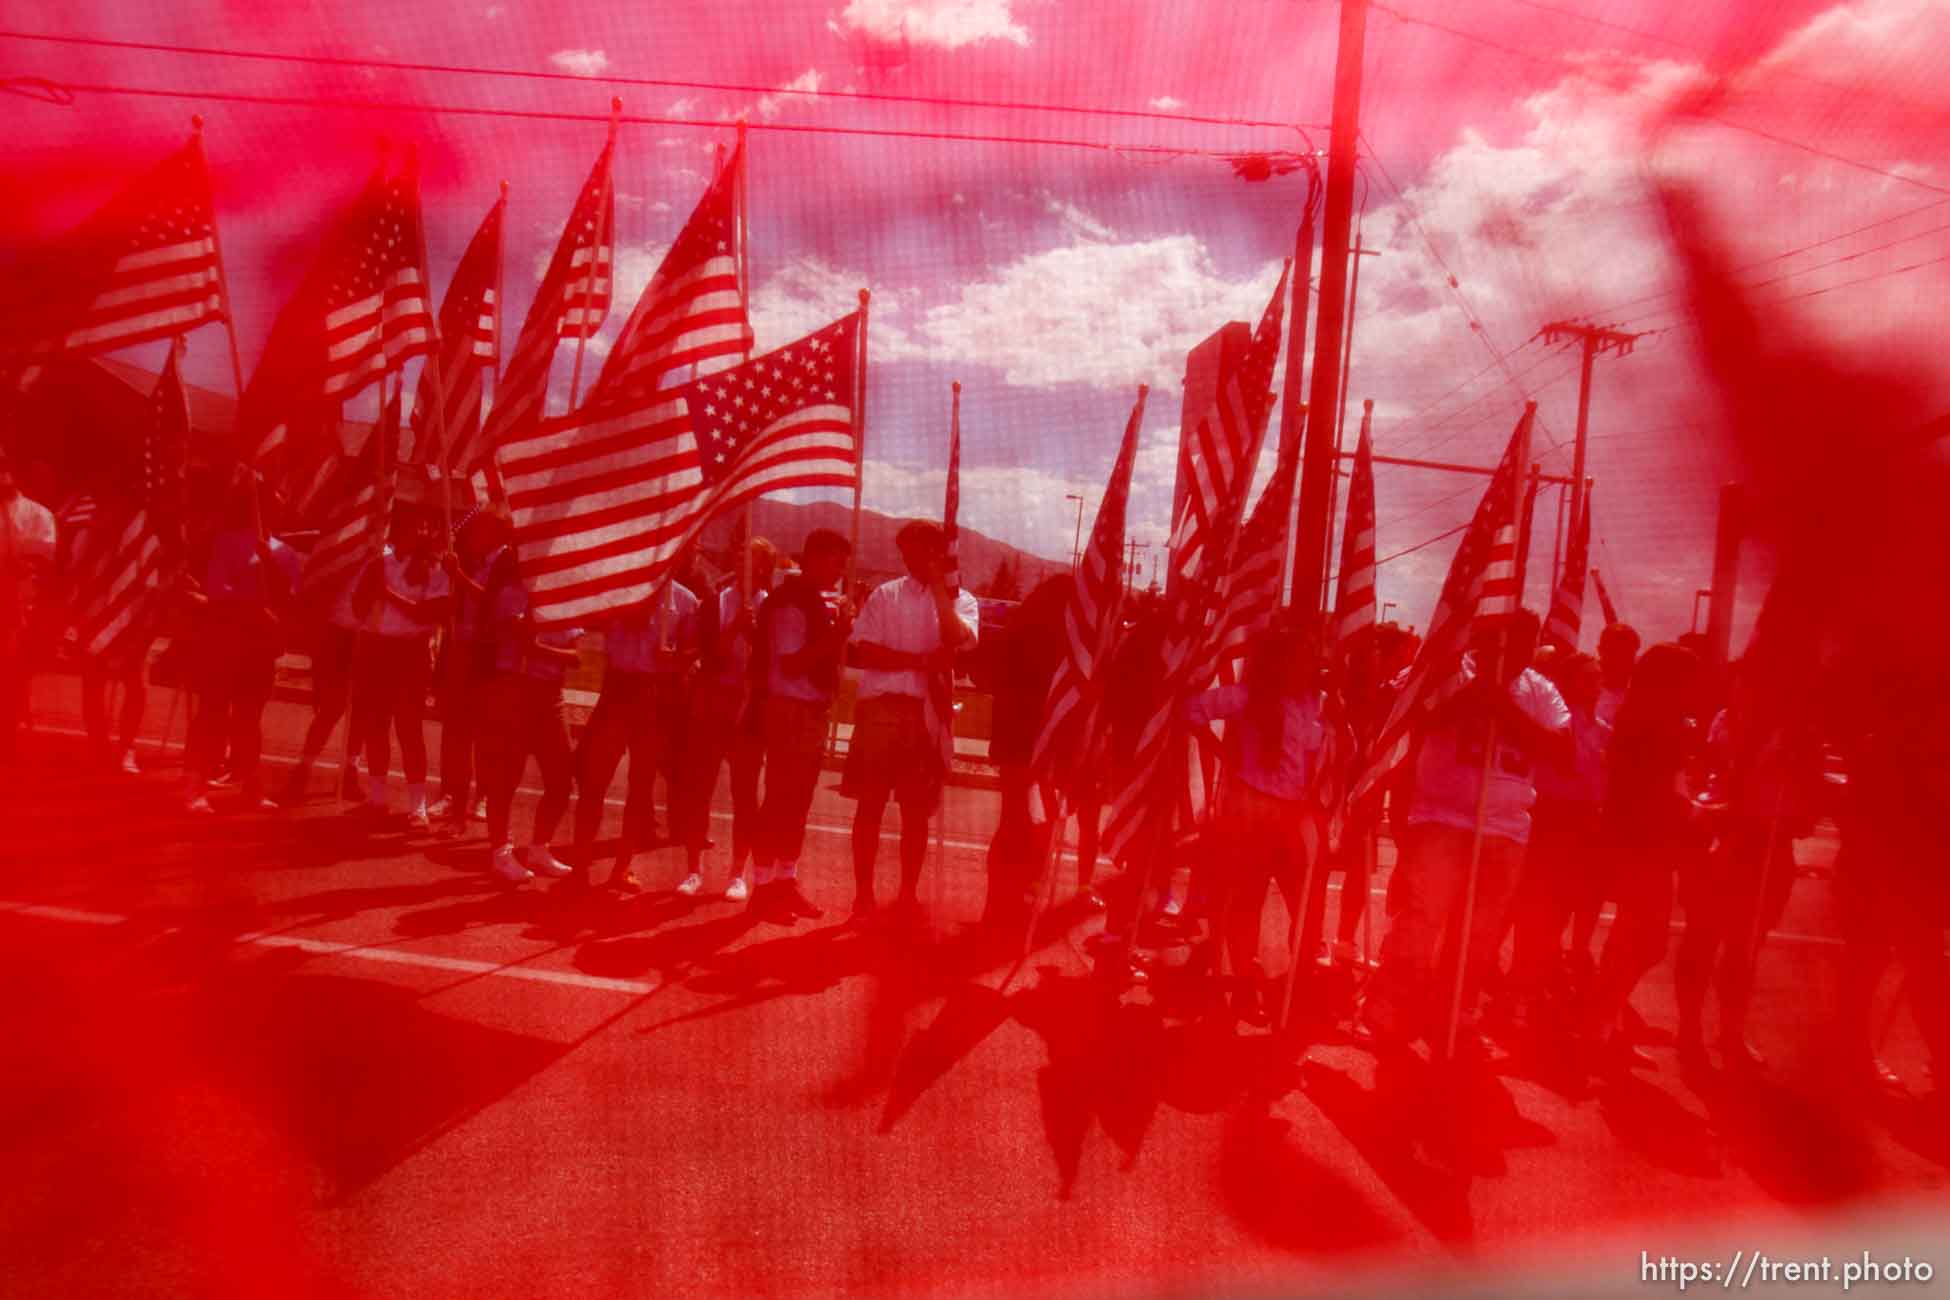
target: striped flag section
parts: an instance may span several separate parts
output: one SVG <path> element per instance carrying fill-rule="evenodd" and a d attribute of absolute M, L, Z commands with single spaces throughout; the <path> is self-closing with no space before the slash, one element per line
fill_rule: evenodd
<path fill-rule="evenodd" d="M 1407 756 L 1413 731 L 1427 713 L 1458 686 L 1456 667 L 1469 644 L 1476 618 L 1514 612 L 1519 604 L 1515 568 L 1520 470 L 1527 463 L 1535 402 L 1527 403 L 1501 460 L 1455 553 L 1422 647 L 1370 752 L 1369 762 L 1351 786 L 1349 801 L 1355 803 L 1386 779 Z"/>
<path fill-rule="evenodd" d="M 1267 625 L 1279 607 L 1290 517 L 1299 469 L 1299 439 L 1289 439 L 1282 448 L 1274 470 L 1242 532 L 1232 570 L 1221 577 L 1224 593 L 1214 638 L 1218 681 L 1229 686 L 1241 680 L 1246 647 L 1251 638 Z"/>
<path fill-rule="evenodd" d="M 328 601 L 337 597 L 339 589 L 362 569 L 379 538 L 383 540 L 391 496 L 376 479 L 369 460 L 363 457 L 344 463 L 341 485 L 346 493 L 321 527 L 319 536 L 305 561 L 300 578 L 300 596 L 309 601 Z"/>
<path fill-rule="evenodd" d="M 1351 475 L 1335 609 L 1334 638 L 1344 643 L 1353 633 L 1376 623 L 1376 505 L 1371 442 L 1372 401 L 1365 403 L 1362 424 Z"/>
<path fill-rule="evenodd" d="M 153 634 L 155 606 L 174 562 L 174 554 L 166 554 L 146 508 L 137 508 L 128 518 L 111 545 L 102 550 L 99 563 L 87 584 L 76 614 L 77 645 L 90 658 L 112 656 Z"/>
<path fill-rule="evenodd" d="M 1587 489 L 1571 534 L 1565 565 L 1554 593 L 1544 632 L 1545 637 L 1575 652 L 1580 642 L 1585 580 L 1589 554 L 1591 493 Z"/>
<path fill-rule="evenodd" d="M 416 433 L 412 463 L 425 463 L 443 424 L 431 418 L 437 404 L 444 408 L 444 432 L 449 445 L 440 452 L 441 461 L 464 472 L 477 464 L 486 372 L 499 366 L 498 295 L 506 194 L 492 206 L 462 255 L 442 303 L 439 318 L 439 367 L 430 363 L 422 368 L 414 400 L 413 425 Z"/>
<path fill-rule="evenodd" d="M 1067 789 L 1083 756 L 1092 750 L 1113 645 L 1121 629 L 1123 586 L 1121 571 L 1129 493 L 1148 388 L 1141 385 L 1081 562 L 1064 619 L 1064 653 L 1052 677 L 1040 729 L 1031 754 L 1032 790 Z"/>
<path fill-rule="evenodd" d="M 857 440 L 852 429 L 861 317 L 855 313 L 774 352 L 671 392 L 593 406 L 547 420 L 496 450 L 494 457 L 513 515 L 515 544 L 538 625 L 573 623 L 648 600 L 660 590 L 685 547 L 712 518 L 769 491 L 802 486 L 854 486 L 858 470 Z"/>
<path fill-rule="evenodd" d="M 742 145 L 706 192 L 642 294 L 611 351 L 590 401 L 605 400 L 629 392 L 655 392 L 674 375 L 687 374 L 690 367 L 719 358 L 748 356 L 754 341 L 741 281 L 735 201 L 741 187 L 745 155 Z"/>
<path fill-rule="evenodd" d="M 336 223 L 300 288 L 274 324 L 269 343 L 240 404 L 240 424 L 260 460 L 278 450 L 297 433 L 311 433 L 326 426 L 299 414 L 303 407 L 347 401 L 387 371 L 433 350 L 435 333 L 428 279 L 422 260 L 422 231 L 417 166 L 413 164 L 391 178 L 378 168 L 361 195 Z"/>
<path fill-rule="evenodd" d="M 1183 699 L 1207 686 L 1216 671 L 1219 623 L 1224 609 L 1225 577 L 1232 565 L 1251 479 L 1273 406 L 1272 380 L 1280 346 L 1287 274 L 1284 270 L 1245 355 L 1220 378 L 1212 410 L 1200 420 L 1186 453 L 1190 487 L 1174 529 L 1174 564 L 1186 578 L 1163 651 L 1164 686 L 1157 708 L 1139 732 L 1130 778 L 1111 804 L 1102 841 L 1112 855 L 1124 855 L 1148 828 L 1163 832 L 1174 815 L 1188 828 L 1197 817 L 1203 782 L 1193 779 L 1193 740 L 1180 719 Z"/>
<path fill-rule="evenodd" d="M 1254 469 L 1270 403 L 1271 384 L 1278 353 L 1289 260 L 1244 357 L 1217 386 L 1212 405 L 1189 430 L 1180 454 L 1188 489 L 1174 522 L 1170 548 L 1176 573 L 1187 582 L 1212 584 L 1209 574 L 1224 567 L 1216 553 L 1228 539 L 1224 536 L 1238 513 Z M 1248 410 L 1249 404 L 1263 404 L 1266 410 Z"/>
<path fill-rule="evenodd" d="M 79 583 L 75 624 L 78 647 L 89 657 L 112 656 L 145 647 L 154 634 L 161 595 L 181 563 L 185 468 L 190 428 L 188 402 L 178 369 L 180 343 L 172 347 L 151 398 L 150 426 L 145 435 L 139 505 L 129 514 L 111 544 L 98 548 L 96 560 Z M 92 503 L 83 520 L 78 510 L 67 517 L 77 526 L 92 528 L 102 514 Z"/>
<path fill-rule="evenodd" d="M 610 298 L 613 255 L 614 199 L 610 170 L 614 145 L 606 144 L 577 198 L 536 296 L 528 310 L 505 371 L 497 377 L 493 402 L 473 454 L 478 462 L 541 418 L 552 360 L 560 339 L 595 333 L 606 317 Z"/>
<path fill-rule="evenodd" d="M 26 259 L 26 271 L 7 286 L 0 324 L 6 350 L 22 358 L 44 359 L 56 353 L 93 354 L 179 334 L 225 316 L 208 170 L 199 133 L 44 253 Z"/>

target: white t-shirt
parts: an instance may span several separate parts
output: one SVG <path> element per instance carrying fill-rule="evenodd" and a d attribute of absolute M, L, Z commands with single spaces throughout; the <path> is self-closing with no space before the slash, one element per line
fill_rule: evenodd
<path fill-rule="evenodd" d="M 880 585 L 868 598 L 852 628 L 850 644 L 873 643 L 902 653 L 929 654 L 941 648 L 940 625 L 935 603 L 926 586 L 908 575 Z M 910 670 L 868 670 L 862 672 L 858 693 L 859 700 L 892 693 L 925 700 L 928 690 L 925 672 Z M 979 631 L 979 607 L 973 594 L 963 589 L 954 600 L 955 615 L 968 632 L 971 646 Z"/>
<path fill-rule="evenodd" d="M 432 557 L 426 558 L 423 576 L 417 581 L 409 575 L 409 561 L 387 546 L 380 558 L 383 584 L 390 590 L 415 601 L 436 600 L 451 594 L 450 580 L 442 565 Z M 428 637 L 436 627 L 436 622 L 415 617 L 382 591 L 376 593 L 371 627 L 379 636 L 390 638 Z"/>
<path fill-rule="evenodd" d="M 1408 813 L 1408 824 L 1430 823 L 1470 831 L 1475 828 L 1483 771 L 1486 718 L 1429 730 L 1424 735 L 1415 773 L 1415 789 Z M 1530 810 L 1535 802 L 1534 756 L 1500 727 L 1484 808 L 1485 833 L 1526 844 L 1530 833 Z M 1525 669 L 1509 686 L 1510 697 L 1520 711 L 1547 731 L 1564 732 L 1570 725 L 1570 713 L 1555 685 L 1533 669 Z M 1464 681 L 1473 680 L 1473 666 L 1466 657 L 1462 670 Z"/>

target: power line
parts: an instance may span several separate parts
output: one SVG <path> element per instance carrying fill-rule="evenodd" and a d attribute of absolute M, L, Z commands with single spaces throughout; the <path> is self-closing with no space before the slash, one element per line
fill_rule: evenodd
<path fill-rule="evenodd" d="M 784 95 L 978 109 L 1059 113 L 1102 117 L 1292 130 L 1300 124 L 1261 119 L 1019 101 L 971 99 L 848 90 L 819 90 L 659 78 L 579 74 L 424 62 L 300 54 L 140 41 L 78 35 L 0 30 L 0 38 L 137 51 L 310 65 L 573 82 L 583 84 L 625 85 L 771 96 Z M 1308 130 L 1328 131 L 1325 125 L 1309 125 Z"/>
<path fill-rule="evenodd" d="M 1426 540 L 1376 560 L 1376 566 L 1382 565 L 1416 552 L 1463 531 L 1469 527 L 1470 523 L 1466 522 Z"/>
<path fill-rule="evenodd" d="M 735 129 L 736 122 L 703 122 L 683 117 L 596 113 L 483 107 L 414 102 L 285 95 L 207 90 L 182 90 L 103 83 L 52 83 L 68 93 L 114 94 L 195 101 L 211 101 L 273 106 L 577 122 L 678 127 L 708 130 Z M 1164 145 L 1118 144 L 1071 138 L 762 122 L 747 122 L 748 130 L 780 133 L 1011 144 L 1087 149 L 1107 153 L 1216 159 L 1230 163 L 1243 155 L 1239 152 Z"/>

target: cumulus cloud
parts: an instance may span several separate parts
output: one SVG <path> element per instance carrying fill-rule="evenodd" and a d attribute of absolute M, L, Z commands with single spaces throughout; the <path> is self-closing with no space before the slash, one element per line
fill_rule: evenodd
<path fill-rule="evenodd" d="M 1010 384 L 1029 387 L 1074 383 L 1121 390 L 1145 381 L 1161 392 L 1178 391 L 1186 352 L 1226 319 L 1256 321 L 1279 275 L 1277 262 L 1237 281 L 1220 275 L 1203 243 L 1188 234 L 1117 243 L 1095 222 L 1092 236 L 1018 259 L 960 288 L 957 300 L 928 309 L 920 330 L 922 341 L 937 356 L 994 365 Z"/>
<path fill-rule="evenodd" d="M 1026 47 L 1030 42 L 1030 32 L 1011 14 L 1012 0 L 850 0 L 837 19 L 829 21 L 829 30 L 844 36 L 858 36 L 881 43 L 932 45 L 951 50 L 986 41 L 999 40 Z"/>
<path fill-rule="evenodd" d="M 1150 102 L 1150 107 L 1163 112 L 1175 111 L 1184 107 L 1184 102 L 1172 96 L 1166 95 L 1153 98 Z"/>
<path fill-rule="evenodd" d="M 609 69 L 610 63 L 605 51 L 598 49 L 563 49 L 550 54 L 550 62 L 556 66 L 575 75 L 589 77 L 597 76 Z"/>
<path fill-rule="evenodd" d="M 818 69 L 808 69 L 799 76 L 779 87 L 782 92 L 798 92 L 816 94 L 820 91 L 823 78 Z M 796 100 L 801 96 L 797 94 L 764 95 L 756 103 L 757 113 L 766 120 L 775 118 L 788 99 Z"/>
<path fill-rule="evenodd" d="M 874 282 L 859 271 L 835 268 L 817 257 L 799 257 L 752 289 L 751 316 L 758 351 L 770 351 L 816 330 L 858 308 L 857 290 Z M 919 297 L 918 290 L 876 290 L 872 301 L 871 348 L 875 363 L 925 357 L 925 352 L 914 343 L 908 325 Z"/>
<path fill-rule="evenodd" d="M 688 96 L 677 99 L 666 107 L 666 115 L 674 117 L 689 117 L 695 114 L 698 103 L 697 98 Z"/>

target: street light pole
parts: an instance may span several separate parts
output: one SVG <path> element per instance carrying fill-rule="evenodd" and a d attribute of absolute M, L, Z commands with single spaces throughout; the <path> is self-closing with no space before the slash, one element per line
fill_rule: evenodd
<path fill-rule="evenodd" d="M 1073 541 L 1073 553 L 1072 568 L 1073 578 L 1077 574 L 1080 564 L 1080 541 L 1081 519 L 1084 504 L 1083 497 L 1077 494 L 1066 494 L 1065 499 L 1076 503 L 1076 516 L 1075 535 Z"/>

